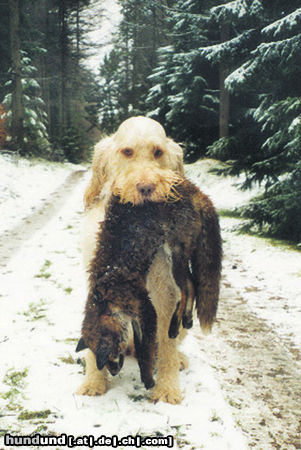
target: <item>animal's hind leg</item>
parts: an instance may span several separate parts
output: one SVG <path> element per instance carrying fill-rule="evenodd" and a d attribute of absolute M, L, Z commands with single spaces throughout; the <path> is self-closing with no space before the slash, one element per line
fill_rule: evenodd
<path fill-rule="evenodd" d="M 147 295 L 146 294 L 141 311 L 140 325 L 133 322 L 134 339 L 136 354 L 140 370 L 141 380 L 147 389 L 152 388 L 155 384 L 153 377 L 153 367 L 155 348 L 156 328 L 156 313 Z"/>
<path fill-rule="evenodd" d="M 187 285 L 187 294 L 186 305 L 183 313 L 182 322 L 183 327 L 187 329 L 191 328 L 193 324 L 192 313 L 193 315 L 193 308 L 195 296 L 194 286 L 190 274 L 189 274 L 186 279 Z"/>
<path fill-rule="evenodd" d="M 179 328 L 182 321 L 183 323 L 183 328 L 190 328 L 192 325 L 192 312 L 194 296 L 194 290 L 188 265 L 188 261 L 184 259 L 183 263 L 183 257 L 181 253 L 177 254 L 173 252 L 173 274 L 175 281 L 180 289 L 181 293 L 181 298 L 177 305 L 172 317 L 169 328 L 168 334 L 170 338 L 176 338 L 179 333 Z"/>

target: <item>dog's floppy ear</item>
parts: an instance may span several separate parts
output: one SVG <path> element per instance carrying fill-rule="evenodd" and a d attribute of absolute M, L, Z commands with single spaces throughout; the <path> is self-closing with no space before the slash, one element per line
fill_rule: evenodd
<path fill-rule="evenodd" d="M 170 157 L 170 168 L 174 171 L 178 173 L 179 175 L 184 176 L 183 155 L 183 151 L 180 145 L 178 144 L 170 138 L 167 138 L 167 147 Z"/>
<path fill-rule="evenodd" d="M 110 355 L 113 353 L 113 342 L 109 341 L 109 343 L 106 339 L 106 341 L 100 341 L 100 342 L 97 348 L 96 357 L 96 362 L 98 370 L 102 370 L 107 363 L 108 363 Z"/>
<path fill-rule="evenodd" d="M 83 337 L 82 336 L 79 340 L 75 351 L 78 352 L 87 348 L 88 348 L 84 341 Z"/>
<path fill-rule="evenodd" d="M 95 145 L 94 153 L 92 163 L 92 176 L 90 181 L 87 187 L 84 195 L 84 199 L 85 207 L 87 208 L 91 206 L 94 200 L 100 193 L 104 185 L 108 178 L 108 171 L 107 169 L 109 157 L 112 157 L 113 145 L 113 137 L 106 137 Z"/>

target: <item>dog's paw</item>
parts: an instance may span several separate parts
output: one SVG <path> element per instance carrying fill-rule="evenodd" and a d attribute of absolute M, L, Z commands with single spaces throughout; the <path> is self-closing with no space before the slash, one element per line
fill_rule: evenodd
<path fill-rule="evenodd" d="M 156 385 L 153 390 L 150 397 L 150 400 L 155 403 L 159 401 L 161 401 L 172 404 L 180 404 L 183 399 L 183 397 L 179 388 L 178 387 L 168 386 Z"/>
<path fill-rule="evenodd" d="M 188 359 L 185 354 L 179 351 L 178 350 L 179 366 L 179 371 L 187 369 L 189 365 Z"/>
<path fill-rule="evenodd" d="M 85 395 L 92 396 L 103 395 L 107 390 L 107 386 L 105 382 L 100 382 L 100 380 L 95 381 L 93 380 L 85 380 L 79 387 L 76 392 L 77 395 Z"/>

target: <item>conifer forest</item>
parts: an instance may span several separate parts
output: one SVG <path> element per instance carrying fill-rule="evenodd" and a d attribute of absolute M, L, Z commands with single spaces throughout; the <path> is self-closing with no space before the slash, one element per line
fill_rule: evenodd
<path fill-rule="evenodd" d="M 103 135 L 113 132 L 124 119 L 136 115 L 146 115 L 160 122 L 170 136 L 182 144 L 188 164 L 205 157 L 222 161 L 217 172 L 222 176 L 244 175 L 243 190 L 260 184 L 261 193 L 236 213 L 245 218 L 245 229 L 300 243 L 301 237 L 301 0 L 203 0 L 115 0 L 120 9 L 120 21 L 110 38 L 110 45 L 96 70 L 89 68 L 87 59 L 103 50 L 86 37 L 95 28 L 106 43 L 108 38 L 101 25 L 101 17 L 106 14 L 101 0 L 2 0 L 0 5 L 0 148 L 28 157 L 37 156 L 52 160 L 79 163 L 89 158 L 94 143 Z"/>

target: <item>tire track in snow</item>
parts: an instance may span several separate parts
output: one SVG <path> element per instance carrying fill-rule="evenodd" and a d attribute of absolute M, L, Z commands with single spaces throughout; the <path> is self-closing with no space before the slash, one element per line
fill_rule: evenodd
<path fill-rule="evenodd" d="M 64 182 L 50 195 L 47 198 L 42 206 L 37 210 L 28 216 L 21 222 L 11 230 L 5 231 L 0 237 L 0 267 L 5 267 L 14 254 L 19 249 L 23 242 L 27 240 L 44 225 L 59 211 L 66 201 L 73 187 L 86 172 L 86 170 L 78 170 L 68 175 Z"/>

